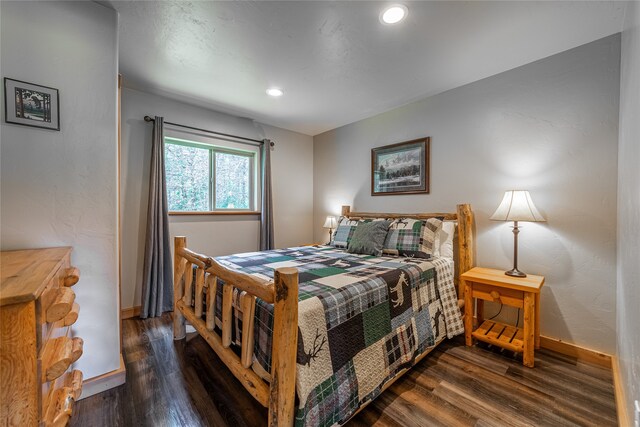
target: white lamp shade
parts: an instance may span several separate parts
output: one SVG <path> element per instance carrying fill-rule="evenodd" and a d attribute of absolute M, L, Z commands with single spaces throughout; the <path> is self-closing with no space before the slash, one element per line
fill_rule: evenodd
<path fill-rule="evenodd" d="M 325 222 L 323 226 L 323 228 L 328 228 L 332 229 L 336 228 L 337 224 L 337 222 L 335 216 L 327 216 Z"/>
<path fill-rule="evenodd" d="M 490 218 L 491 220 L 504 221 L 516 221 L 539 222 L 545 221 L 545 218 L 542 216 L 533 203 L 528 191 L 524 190 L 513 190 L 511 191 L 506 191 L 502 201 L 496 211 Z"/>

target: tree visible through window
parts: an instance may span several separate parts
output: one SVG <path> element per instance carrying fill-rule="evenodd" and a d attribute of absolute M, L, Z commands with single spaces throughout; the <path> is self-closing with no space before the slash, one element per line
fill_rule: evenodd
<path fill-rule="evenodd" d="M 250 193 L 250 184 L 249 180 L 250 172 L 250 157 L 218 152 L 215 155 L 215 164 L 216 202 L 216 208 L 221 209 L 249 209 Z"/>
<path fill-rule="evenodd" d="M 226 210 L 253 210 L 255 185 L 253 181 L 254 177 L 255 153 L 249 152 L 230 150 L 202 144 L 170 138 L 165 138 L 165 167 L 167 192 L 169 211 L 203 211 Z"/>
<path fill-rule="evenodd" d="M 209 183 L 210 181 L 209 162 L 210 157 L 209 150 L 169 143 L 165 143 L 165 160 L 166 182 L 169 211 L 210 211 Z"/>

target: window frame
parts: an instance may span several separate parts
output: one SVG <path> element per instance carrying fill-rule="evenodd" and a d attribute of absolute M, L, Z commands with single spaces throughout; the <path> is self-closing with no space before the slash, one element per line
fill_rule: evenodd
<path fill-rule="evenodd" d="M 163 142 L 163 153 L 165 149 L 164 145 L 169 144 L 208 150 L 209 160 L 209 178 L 208 182 L 209 188 L 209 209 L 205 211 L 169 211 L 168 215 L 258 215 L 261 213 L 257 208 L 260 202 L 260 195 L 258 194 L 259 182 L 258 163 L 259 165 L 259 151 L 221 145 L 173 136 L 165 136 Z M 228 154 L 249 158 L 249 208 L 244 209 L 240 208 L 216 208 L 216 200 L 215 157 L 216 153 Z M 166 173 L 166 162 L 165 164 L 165 175 Z"/>

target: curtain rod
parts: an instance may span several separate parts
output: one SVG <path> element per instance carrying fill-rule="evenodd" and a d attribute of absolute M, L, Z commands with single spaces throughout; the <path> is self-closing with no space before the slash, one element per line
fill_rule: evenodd
<path fill-rule="evenodd" d="M 181 127 L 202 132 L 223 136 L 241 140 L 253 142 L 259 145 L 265 142 L 262 140 L 254 139 L 230 134 L 222 133 L 200 128 L 165 121 L 164 123 L 170 125 Z M 144 121 L 149 122 L 153 122 L 156 120 L 148 115 L 144 117 Z M 274 142 L 270 141 L 270 146 L 272 147 L 276 146 Z M 244 142 L 239 141 L 240 144 Z"/>

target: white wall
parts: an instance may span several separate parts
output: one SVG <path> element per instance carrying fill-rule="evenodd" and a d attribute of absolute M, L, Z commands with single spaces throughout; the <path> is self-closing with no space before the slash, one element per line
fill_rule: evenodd
<path fill-rule="evenodd" d="M 1 76 L 58 88 L 60 101 L 60 132 L 1 123 L 1 250 L 55 246 L 73 246 L 72 263 L 81 269 L 81 281 L 74 287 L 81 310 L 73 332 L 84 339 L 84 353 L 77 364 L 87 379 L 117 369 L 119 365 L 119 339 L 117 269 L 117 158 L 116 113 L 118 56 L 117 45 L 117 14 L 93 2 L 4 2 L 0 3 L 1 17 Z"/>
<path fill-rule="evenodd" d="M 477 265 L 506 269 L 512 266 L 513 237 L 508 224 L 488 220 L 507 189 L 528 189 L 548 223 L 521 223 L 519 265 L 522 271 L 546 275 L 547 281 L 542 293 L 541 334 L 609 353 L 615 353 L 616 255 L 616 201 L 620 36 L 615 35 L 574 49 L 325 133 L 314 137 L 314 236 L 318 241 L 327 234 L 321 227 L 324 215 L 339 214 L 341 204 L 350 204 L 354 210 L 388 212 L 429 212 L 454 211 L 457 203 L 471 202 L 477 217 Z M 431 136 L 431 191 L 430 195 L 370 196 L 370 148 Z"/>
<path fill-rule="evenodd" d="M 618 285 L 617 316 L 618 356 L 625 388 L 629 420 L 633 420 L 632 411 L 634 399 L 640 399 L 640 232 L 640 145 L 640 4 L 636 2 L 629 2 L 625 14 L 625 26 L 622 35 L 620 105 L 620 122 L 618 164 Z"/>
<path fill-rule="evenodd" d="M 152 124 L 142 121 L 145 115 L 162 116 L 168 121 L 257 139 L 268 138 L 277 143 L 272 153 L 272 182 L 274 213 L 275 247 L 286 247 L 312 242 L 313 196 L 313 150 L 312 137 L 206 109 L 125 87 L 122 92 L 122 143 L 121 184 L 123 229 L 122 262 L 122 307 L 131 307 L 140 305 L 148 193 Z M 259 250 L 259 216 L 170 216 L 170 231 L 172 239 L 177 235 L 186 235 L 188 246 L 196 251 L 212 256 Z"/>

